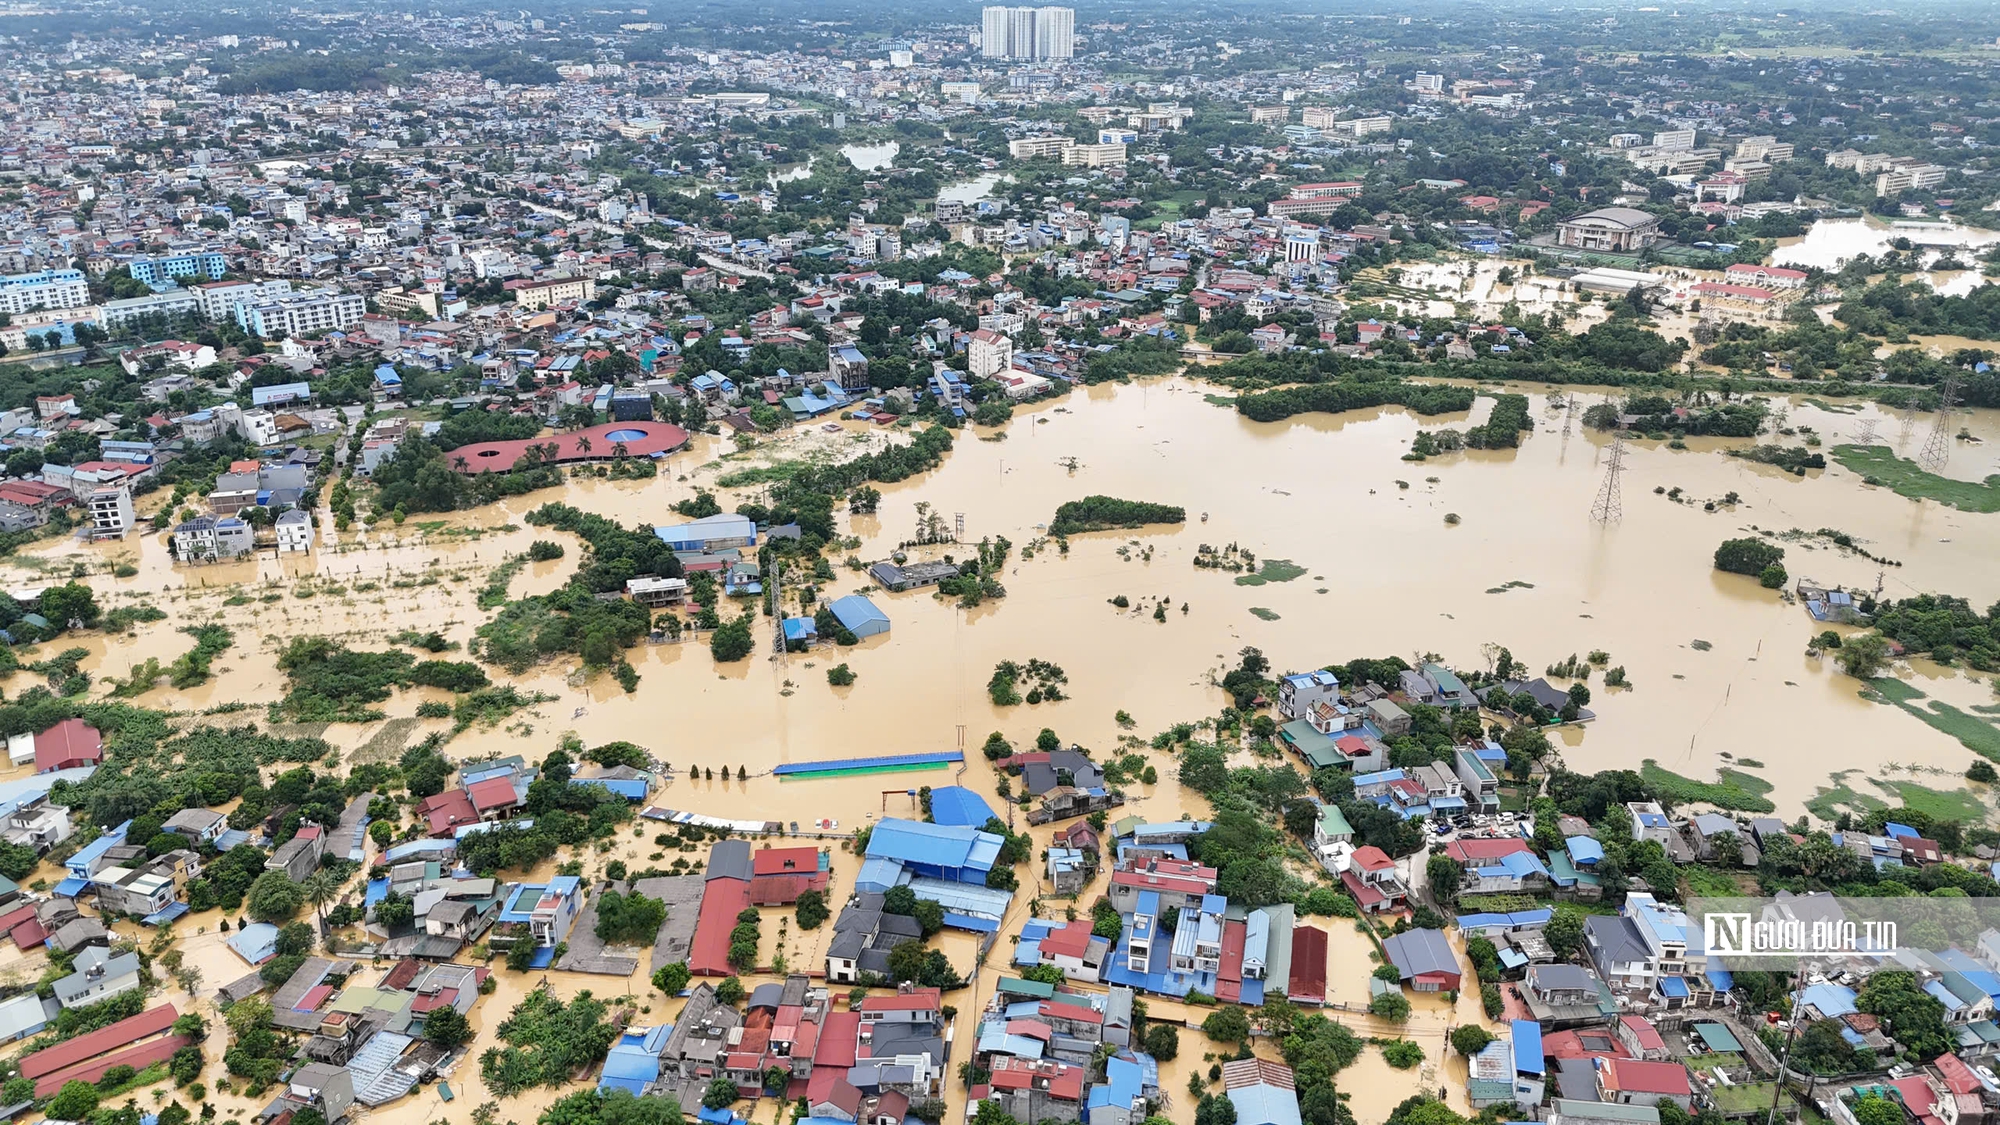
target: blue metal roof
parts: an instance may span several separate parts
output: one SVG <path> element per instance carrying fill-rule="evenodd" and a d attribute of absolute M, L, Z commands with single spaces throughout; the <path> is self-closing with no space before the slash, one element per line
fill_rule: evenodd
<path fill-rule="evenodd" d="M 74 898 L 89 888 L 91 884 L 88 879 L 73 877 L 62 879 L 53 889 L 53 893 L 61 897 Z"/>
<path fill-rule="evenodd" d="M 253 922 L 240 929 L 227 939 L 227 944 L 251 965 L 260 965 L 274 957 L 279 933 L 278 927 L 267 923 Z"/>
<path fill-rule="evenodd" d="M 1676 976 L 1660 977 L 1659 986 L 1662 995 L 1669 998 L 1686 998 L 1691 994 L 1686 982 L 1681 978 Z"/>
<path fill-rule="evenodd" d="M 73 872 L 85 872 L 111 848 L 123 844 L 131 823 L 129 819 L 76 851 L 65 864 Z"/>
<path fill-rule="evenodd" d="M 1260 1084 L 1227 1090 L 1227 1096 L 1235 1108 L 1237 1125 L 1300 1125 L 1301 1120 L 1297 1095 L 1291 1090 L 1267 1084 Z"/>
<path fill-rule="evenodd" d="M 1600 843 L 1593 838 L 1586 836 L 1574 836 L 1566 838 L 1566 844 L 1571 860 L 1578 865 L 1594 864 L 1603 860 L 1605 853 Z"/>
<path fill-rule="evenodd" d="M 648 793 L 648 784 L 644 778 L 603 778 L 571 778 L 571 785 L 585 785 L 600 786 L 630 801 L 640 801 L 645 799 Z"/>
<path fill-rule="evenodd" d="M 174 901 L 160 910 L 146 916 L 141 919 L 142 924 L 150 926 L 160 926 L 171 922 L 188 913 L 190 908 L 185 902 Z"/>
<path fill-rule="evenodd" d="M 1517 1019 L 1511 1022 L 1511 1028 L 1515 1070 L 1520 1073 L 1543 1074 L 1545 1069 L 1541 1030 L 1538 1021 Z"/>
<path fill-rule="evenodd" d="M 864 627 L 874 625 L 889 626 L 889 617 L 865 596 L 856 594 L 843 597 L 830 603 L 829 608 L 849 631 L 859 634 Z"/>
<path fill-rule="evenodd" d="M 981 827 L 996 816 L 994 811 L 978 793 L 961 786 L 949 786 L 931 790 L 931 815 L 934 822 L 941 825 Z"/>
<path fill-rule="evenodd" d="M 870 835 L 866 855 L 871 858 L 883 858 L 935 867 L 991 870 L 1003 842 L 999 837 L 967 827 L 931 824 L 894 818 L 879 821 Z"/>

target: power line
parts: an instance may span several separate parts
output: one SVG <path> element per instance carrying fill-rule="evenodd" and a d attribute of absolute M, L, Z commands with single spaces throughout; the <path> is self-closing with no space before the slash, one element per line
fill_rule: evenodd
<path fill-rule="evenodd" d="M 1622 428 L 1615 431 L 1604 477 L 1591 510 L 1591 519 L 1601 525 L 1622 519 L 1622 498 L 1621 479 L 1624 448 L 1624 432 Z"/>

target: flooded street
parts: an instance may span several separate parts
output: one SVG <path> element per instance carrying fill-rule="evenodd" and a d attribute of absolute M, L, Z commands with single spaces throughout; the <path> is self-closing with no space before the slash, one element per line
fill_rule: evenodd
<path fill-rule="evenodd" d="M 1645 758 L 1704 781 L 1732 757 L 1758 760 L 1781 815 L 1793 818 L 1837 770 L 1962 772 L 1972 753 L 1894 708 L 1862 701 L 1857 685 L 1802 651 L 1819 625 L 1753 580 L 1713 571 L 1714 546 L 1751 528 L 1836 528 L 1902 565 L 1881 573 L 1886 595 L 1947 591 L 1984 606 L 2000 595 L 2000 521 L 1870 488 L 1839 467 L 1796 477 L 1719 453 L 1744 441 L 1690 438 L 1684 451 L 1642 439 L 1627 446 L 1620 522 L 1590 522 L 1609 439 L 1563 423 L 1542 392 L 1530 394 L 1538 429 L 1520 448 L 1401 462 L 1421 420 L 1396 408 L 1257 424 L 1203 399 L 1209 386 L 1170 378 L 1091 388 L 1020 411 L 1004 433 L 966 430 L 938 470 L 882 489 L 879 515 L 841 519 L 862 542 L 854 558 L 872 563 L 916 535 L 919 502 L 964 523 L 967 540 L 1003 534 L 1015 544 L 1004 597 L 965 611 L 924 591 L 887 595 L 840 563 L 822 599 L 863 591 L 892 618 L 892 632 L 854 646 L 772 658 L 768 619 L 750 660 L 717 666 L 704 643 L 643 645 L 627 654 L 643 679 L 635 695 L 559 661 L 512 682 L 555 698 L 493 726 L 458 733 L 446 748 L 457 759 L 545 754 L 566 729 L 593 745 L 624 738 L 646 746 L 680 773 L 650 801 L 670 808 L 807 823 L 831 817 L 843 834 L 885 815 L 917 816 L 911 789 L 962 782 L 994 798 L 996 775 L 977 750 L 990 730 L 1027 744 L 1044 726 L 1096 750 L 1217 712 L 1226 700 L 1211 681 L 1253 644 L 1282 672 L 1365 657 L 1438 653 L 1460 667 L 1483 667 L 1482 645 L 1503 644 L 1534 669 L 1600 647 L 1629 672 L 1631 690 L 1594 687 L 1597 722 L 1557 737 L 1573 769 L 1637 768 Z M 185 692 L 159 686 L 138 702 L 188 712 L 242 700 L 249 721 L 285 689 L 273 657 L 291 636 L 316 633 L 375 648 L 403 629 L 436 630 L 463 647 L 489 614 L 474 603 L 492 568 L 536 537 L 563 541 L 566 558 L 525 566 L 508 587 L 514 596 L 555 590 L 578 564 L 579 542 L 527 526 L 525 513 L 556 499 L 633 524 L 675 522 L 667 506 L 739 468 L 800 456 L 843 456 L 892 438 L 853 422 L 836 435 L 803 426 L 742 455 L 725 439 L 701 439 L 652 481 L 579 480 L 478 511 L 349 533 L 311 557 L 173 569 L 161 536 L 85 548 L 62 542 L 6 563 L 14 586 L 58 580 L 82 563 L 107 607 L 145 599 L 170 615 L 130 636 L 79 640 L 99 692 L 150 657 L 168 663 L 193 643 L 176 627 L 219 620 L 236 631 L 209 684 Z M 1377 1122 L 1418 1086 L 1442 1087 L 1464 1112 L 1464 1063 L 1443 1049 L 1450 1027 L 1481 1018 L 1476 991 L 1456 1002 L 1418 995 L 1404 1035 L 1426 1051 L 1419 1070 L 1393 1071 L 1373 1046 L 1337 1080 L 1361 1122 Z M 1187 524 L 1075 536 L 1066 555 L 1038 538 L 1060 502 L 1095 494 L 1184 506 Z M 781 762 L 964 748 L 963 769 L 782 782 L 767 772 Z M 328 727 L 343 762 L 385 757 L 451 720 L 413 720 L 416 705 L 438 693 L 400 692 L 385 705 L 392 722 Z M 466 1124 L 488 1096 L 471 1062 L 450 1077 L 458 1099 L 446 1105 L 432 1086 L 365 1118 L 394 1125 Z M 1329 992 L 1336 1003 L 1365 1005 L 1374 946 L 1345 919 L 1308 919 L 1330 933 Z M 984 689 L 997 660 L 1061 664 L 1070 700 L 995 708 Z M 1794 402 L 1786 424 L 1813 426 L 1831 447 L 1869 420 L 1907 455 L 1928 431 L 1872 409 L 1838 414 Z M 832 926 L 800 932 L 789 909 L 765 909 L 762 955 L 796 970 L 822 968 Z M 1234 545 L 1305 568 L 1295 580 L 1252 585 L 1191 565 L 1200 544 Z M 180 945 L 212 989 L 247 972 L 205 914 L 179 923 Z M 1792 543 L 1785 561 L 1793 577 L 1872 588 L 1879 568 L 1862 557 Z M 632 996 L 638 1025 L 668 1021 L 679 1004 L 651 993 L 648 982 L 550 972 L 558 993 Z M 1125 811 L 1158 821 L 1207 811 L 1205 800 L 1180 791 L 1170 759 L 1148 751 L 1160 783 L 1134 787 Z M 1013 948 L 1005 935 L 971 989 L 955 994 L 954 1067 Z M 672 863 L 644 823 L 582 857 L 587 877 L 615 858 L 635 869 Z M 1161 1079 L 1176 1122 L 1193 1121 L 1186 1085 L 1213 1046 L 1191 1029 Z M 1996 470 L 2000 412 L 1962 416 L 1982 444 L 1955 448 L 1950 475 L 1975 479 Z M 511 974 L 495 964 L 500 988 L 475 1011 L 475 1027 L 493 1028 L 543 974 Z M 1955 671 L 1923 668 L 1919 686 L 1961 706 L 1990 700 L 1990 688 Z M 528 1125 L 562 1091 L 538 1090 L 501 1103 L 497 1119 Z M 858 859 L 831 840 L 834 902 L 851 889 Z M 1029 864 L 1003 936 L 1033 912 L 1039 867 Z M 961 972 L 974 973 L 974 942 L 950 932 L 938 942 Z M 859 675 L 851 687 L 829 687 L 824 670 L 843 661 Z M 254 1109 L 242 1097 L 216 1096 L 228 1117 Z M 1360 1035 L 1398 1032 L 1342 1012 Z M 138 566 L 132 579 L 102 573 L 114 559 Z M 5 686 L 17 694 L 39 677 L 17 672 Z M 1040 916 L 1062 918 L 1066 901 L 1047 899 Z M 760 1123 L 783 1112 L 769 1099 L 755 1108 Z M 966 551 L 948 545 L 912 551 L 919 558 Z M 220 1023 L 208 1051 L 220 1075 Z M 1701 509 L 1735 491 L 1735 508 Z M 1581 389 L 1579 407 L 1611 392 Z M 1054 828 L 1035 829 L 1037 856 Z"/>

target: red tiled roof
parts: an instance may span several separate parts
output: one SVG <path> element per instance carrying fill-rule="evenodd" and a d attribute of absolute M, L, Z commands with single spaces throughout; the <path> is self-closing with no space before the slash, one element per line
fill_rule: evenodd
<path fill-rule="evenodd" d="M 143 1045 L 101 1057 L 83 1065 L 52 1073 L 38 1080 L 35 1087 L 36 1097 L 46 1097 L 59 1090 L 69 1081 L 80 1080 L 94 1083 L 113 1067 L 123 1065 L 142 1070 L 154 1063 L 164 1061 L 191 1041 L 185 1036 L 169 1036 Z"/>
<path fill-rule="evenodd" d="M 422 964 L 413 958 L 406 958 L 397 962 L 382 980 L 380 987 L 385 990 L 399 991 L 408 988 L 416 979 L 422 969 Z"/>
<path fill-rule="evenodd" d="M 1101 1024 L 1104 1020 L 1102 1014 L 1090 1006 L 1051 1001 L 1041 1001 L 1038 1007 L 1038 1014 L 1047 1019 L 1059 1019 L 1092 1024 Z"/>
<path fill-rule="evenodd" d="M 1685 1097 L 1691 1094 L 1686 1067 L 1679 1063 L 1614 1058 L 1606 1060 L 1601 1071 L 1604 1088 L 1608 1090 Z"/>
<path fill-rule="evenodd" d="M 1966 1094 L 1978 1092 L 1982 1084 L 1966 1063 L 1953 1053 L 1946 1053 L 1937 1058 L 1934 1064 L 1948 1089 L 1955 1094 Z"/>
<path fill-rule="evenodd" d="M 417 813 L 425 819 L 431 836 L 449 836 L 457 826 L 478 821 L 478 814 L 471 801 L 462 790 L 450 789 L 426 799 L 417 806 Z"/>
<path fill-rule="evenodd" d="M 556 463 L 609 458 L 615 441 L 608 435 L 622 431 L 638 431 L 642 436 L 624 441 L 628 457 L 647 457 L 680 449 L 688 443 L 690 436 L 685 429 L 671 424 L 651 421 L 624 421 L 608 423 L 571 433 L 521 440 L 488 442 L 459 447 L 446 455 L 446 463 L 457 469 L 462 459 L 466 464 L 458 471 L 474 474 L 492 471 L 508 472 L 530 446 L 556 446 Z M 589 443 L 589 451 L 582 448 L 585 438 Z"/>
<path fill-rule="evenodd" d="M 859 1010 L 863 1013 L 893 1011 L 930 1011 L 940 1008 L 942 993 L 940 988 L 924 988 L 888 996 L 872 996 L 865 998 Z"/>
<path fill-rule="evenodd" d="M 35 919 L 37 915 L 36 907 L 32 902 L 0 915 L 0 934 L 9 933 L 15 928 Z"/>
<path fill-rule="evenodd" d="M 1483 863 L 1514 854 L 1532 851 L 1527 843 L 1519 838 L 1481 838 L 1457 840 L 1446 846 L 1444 853 L 1462 865 L 1470 863 Z"/>
<path fill-rule="evenodd" d="M 25 952 L 45 943 L 49 936 L 49 932 L 40 921 L 32 919 L 13 928 L 8 935 L 18 948 Z"/>
<path fill-rule="evenodd" d="M 1395 864 L 1380 848 L 1373 845 L 1365 845 L 1353 852 L 1352 861 L 1365 870 L 1373 871 L 1391 869 Z"/>
<path fill-rule="evenodd" d="M 791 1058 L 796 1059 L 810 1060 L 814 1057 L 819 1039 L 820 1025 L 812 1022 L 801 1021 L 792 1040 Z"/>
<path fill-rule="evenodd" d="M 458 988 L 444 988 L 434 995 L 419 995 L 412 1001 L 411 1010 L 414 1014 L 422 1015 L 441 1007 L 452 1006 L 458 994 Z"/>
<path fill-rule="evenodd" d="M 1083 1068 L 1049 1060 L 1032 1061 L 1008 1056 L 1000 1056 L 993 1059 L 991 1085 L 995 1088 L 1005 1090 L 1039 1090 L 1058 1100 L 1081 1101 L 1084 1072 Z"/>
<path fill-rule="evenodd" d="M 861 1020 L 860 1012 L 829 1012 L 823 1019 L 818 1046 L 813 1058 L 816 1080 L 820 1066 L 850 1068 L 856 1063 L 856 1048 Z"/>
<path fill-rule="evenodd" d="M 147 1036 L 159 1034 L 171 1027 L 178 1014 L 172 1004 L 163 1005 L 23 1057 L 19 1065 L 22 1076 L 34 1078 L 78 1064 L 95 1056 L 133 1043 Z"/>
<path fill-rule="evenodd" d="M 1044 955 L 1080 958 L 1086 953 L 1093 930 L 1091 923 L 1080 920 L 1056 929 L 1040 940 L 1039 947 Z"/>
<path fill-rule="evenodd" d="M 1654 1027 L 1639 1016 L 1627 1014 L 1620 1017 L 1621 1023 L 1631 1031 L 1642 1050 L 1665 1050 L 1665 1044 L 1663 1039 Z"/>
<path fill-rule="evenodd" d="M 808 874 L 819 871 L 819 853 L 816 847 L 792 847 L 788 848 L 765 848 L 753 853 L 753 875 Z"/>
<path fill-rule="evenodd" d="M 737 915 L 749 905 L 749 882 L 731 878 L 715 878 L 706 881 L 688 961 L 689 969 L 696 975 L 727 976 L 736 972 L 727 962 L 731 933 L 736 925 Z"/>
<path fill-rule="evenodd" d="M 103 759 L 102 740 L 98 730 L 78 718 L 69 718 L 36 735 L 34 740 L 36 771 L 42 772 L 97 763 Z"/>
<path fill-rule="evenodd" d="M 1220 979 L 1239 983 L 1242 978 L 1242 964 L 1247 935 L 1247 924 L 1241 921 L 1228 921 L 1224 923 L 1222 953 L 1218 975 Z"/>
<path fill-rule="evenodd" d="M 467 788 L 468 795 L 474 807 L 481 811 L 513 807 L 519 800 L 512 779 L 505 777 L 495 777 L 478 782 Z"/>
<path fill-rule="evenodd" d="M 1293 941 L 1290 978 L 1287 993 L 1292 1000 L 1323 1003 L 1326 991 L 1326 964 L 1329 938 L 1325 932 L 1311 926 L 1295 926 L 1292 937 Z"/>

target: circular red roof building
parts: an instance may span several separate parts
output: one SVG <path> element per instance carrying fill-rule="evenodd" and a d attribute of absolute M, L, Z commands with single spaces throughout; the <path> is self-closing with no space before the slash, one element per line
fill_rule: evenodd
<path fill-rule="evenodd" d="M 485 442 L 460 447 L 446 455 L 447 462 L 454 470 L 468 474 L 510 471 L 531 446 L 553 451 L 552 461 L 557 464 L 608 461 L 623 457 L 661 457 L 687 446 L 691 434 L 680 426 L 654 421 L 610 422 L 578 431 L 523 440 Z"/>

